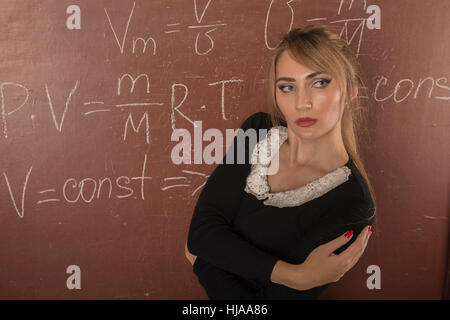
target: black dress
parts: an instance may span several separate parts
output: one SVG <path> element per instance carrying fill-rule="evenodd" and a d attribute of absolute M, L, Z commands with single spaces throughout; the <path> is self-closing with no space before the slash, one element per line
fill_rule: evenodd
<path fill-rule="evenodd" d="M 234 163 L 230 164 L 225 157 L 212 173 L 202 190 L 195 207 L 188 234 L 188 250 L 197 257 L 193 267 L 194 272 L 211 299 L 316 299 L 329 284 L 303 291 L 294 289 L 271 282 L 270 277 L 276 261 L 280 259 L 293 264 L 301 264 L 313 249 L 342 235 L 349 230 L 353 230 L 354 234 L 351 240 L 333 253 L 338 254 L 343 251 L 353 242 L 364 227 L 372 224 L 375 217 L 374 204 L 365 181 L 351 159 L 344 165 L 351 170 L 347 180 L 323 194 L 298 206 L 280 207 L 265 204 L 263 199 L 259 200 L 255 195 L 245 191 L 247 178 L 251 171 L 250 156 L 254 147 L 246 140 L 246 155 L 244 164 L 237 164 L 237 135 L 227 153 L 234 149 Z M 269 114 L 259 111 L 246 119 L 240 129 L 268 129 L 272 128 Z M 258 141 L 264 138 L 260 136 Z"/>

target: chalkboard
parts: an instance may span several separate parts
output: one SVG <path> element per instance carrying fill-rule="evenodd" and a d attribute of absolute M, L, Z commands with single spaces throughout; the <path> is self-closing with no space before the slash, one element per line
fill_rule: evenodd
<path fill-rule="evenodd" d="M 245 1 L 205 0 L 179 1 L 109 0 L 86 1 L 34 0 L 23 1 L 1 0 L 0 5 L 0 204 L 0 299 L 203 299 L 207 298 L 183 252 L 190 220 L 197 197 L 217 163 L 205 162 L 201 155 L 210 143 L 202 134 L 208 129 L 218 129 L 225 136 L 226 129 L 236 129 L 251 113 L 269 110 L 266 95 L 269 59 L 281 36 L 291 29 L 314 23 L 324 24 L 347 40 L 357 55 L 367 79 L 367 88 L 360 88 L 359 95 L 365 99 L 369 108 L 368 139 L 362 146 L 361 152 L 377 196 L 377 220 L 374 234 L 360 262 L 325 293 L 324 298 L 441 298 L 445 281 L 449 223 L 449 112 L 448 57 L 450 52 L 449 1 L 428 1 L 254 0 Z M 172 152 L 178 142 L 172 140 L 172 134 L 181 128 L 190 133 L 192 141 L 191 163 L 175 163 Z M 382 288 L 368 288 L 366 281 L 374 269 L 377 265 Z"/>

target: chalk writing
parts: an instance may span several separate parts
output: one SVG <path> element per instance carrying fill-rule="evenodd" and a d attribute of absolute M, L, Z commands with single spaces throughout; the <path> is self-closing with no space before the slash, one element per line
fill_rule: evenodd
<path fill-rule="evenodd" d="M 166 186 L 161 188 L 161 190 L 165 191 L 169 189 L 183 187 L 189 187 L 192 185 L 188 184 L 173 184 L 175 185 Z M 204 178 L 205 178 L 205 180 L 210 176 L 202 173 L 186 170 L 180 170 L 183 172 L 189 174 L 195 175 L 199 175 Z M 179 176 L 175 177 L 172 177 L 164 178 L 164 181 L 181 180 L 187 180 L 187 177 L 183 176 Z M 205 181 L 192 192 L 191 196 L 194 196 L 196 192 L 200 190 L 206 183 L 206 181 Z"/>
<path fill-rule="evenodd" d="M 9 116 L 23 108 L 29 99 L 29 89 L 21 84 L 9 82 L 0 83 L 0 107 L 4 138 L 8 138 L 8 131 L 7 120 Z M 170 103 L 171 123 L 172 130 L 176 129 L 176 116 L 182 117 L 195 127 L 194 120 L 181 110 L 190 93 L 187 85 L 182 83 L 175 83 L 171 85 Z M 81 81 L 77 80 L 68 95 L 61 115 L 57 115 L 57 109 L 53 101 L 48 83 L 44 85 L 48 105 L 52 120 L 57 132 L 62 133 L 64 124 L 72 101 L 77 94 Z M 82 112 L 82 116 L 90 116 L 102 112 L 111 112 L 112 108 L 105 108 L 105 106 L 111 105 L 122 110 L 126 108 L 147 107 L 160 107 L 164 106 L 164 102 L 141 102 L 113 103 L 96 100 L 92 100 L 83 102 L 83 106 L 91 109 L 99 106 L 102 108 Z M 150 77 L 146 74 L 141 74 L 136 77 L 126 73 L 118 77 L 117 96 L 121 96 L 123 92 L 124 83 L 129 83 L 130 94 L 136 94 L 135 87 L 138 80 L 145 84 L 145 94 L 150 94 Z M 145 139 L 147 144 L 150 144 L 149 131 L 150 126 L 148 112 L 145 111 L 137 127 L 135 125 L 130 112 L 124 124 L 124 133 L 122 136 L 125 142 L 128 128 L 132 128 L 137 133 L 145 120 Z M 208 84 L 208 86 L 221 85 L 220 96 L 220 109 L 223 120 L 228 120 L 226 113 L 226 85 L 243 82 L 240 78 L 213 82 Z M 5 102 L 7 85 L 17 87 L 25 92 L 25 97 L 18 107 L 7 106 Z M 202 105 L 199 110 L 206 110 L 206 106 Z M 34 120 L 36 116 L 34 114 L 30 117 Z M 11 108 L 13 110 L 7 111 Z"/>
<path fill-rule="evenodd" d="M 136 190 L 129 186 L 132 180 L 136 180 L 140 181 L 140 199 L 145 201 L 145 181 L 153 178 L 146 175 L 147 154 L 145 154 L 141 172 L 139 176 L 119 176 L 114 180 L 109 177 L 105 177 L 100 179 L 95 179 L 88 177 L 83 178 L 79 181 L 75 178 L 69 178 L 64 181 L 61 189 L 62 197 L 65 202 L 74 204 L 80 202 L 90 203 L 95 199 L 100 199 L 102 194 L 102 190 L 106 189 L 107 193 L 106 198 L 110 199 L 114 188 L 119 188 L 114 197 L 118 199 L 131 198 L 134 194 Z M 33 166 L 31 166 L 27 173 L 22 189 L 21 200 L 21 205 L 19 209 L 16 198 L 13 191 L 6 172 L 3 173 L 4 178 L 7 186 L 12 204 L 18 216 L 23 219 L 25 212 L 25 202 L 27 185 L 28 185 Z M 37 201 L 38 205 L 47 204 L 53 202 L 60 202 L 61 198 L 55 197 L 56 189 L 44 189 L 39 192 L 39 195 L 46 196 L 50 193 L 51 198 L 42 199 Z M 127 193 L 119 193 L 122 192 L 127 191 Z"/>
<path fill-rule="evenodd" d="M 272 6 L 275 0 L 271 0 L 269 7 L 267 11 L 266 17 L 264 30 L 264 34 L 265 44 L 268 49 L 273 50 L 277 47 L 279 43 L 278 43 L 274 46 L 270 46 L 268 43 L 268 34 L 267 36 L 268 30 L 268 23 L 269 23 Z M 290 25 L 287 31 L 286 32 L 290 31 L 292 29 L 294 18 L 294 12 L 292 7 L 291 4 L 294 0 L 290 0 L 286 2 L 285 3 L 288 8 L 289 8 L 290 16 Z"/>
<path fill-rule="evenodd" d="M 208 1 L 203 9 L 199 14 L 199 6 L 197 0 L 194 0 L 194 11 L 197 24 L 195 25 L 188 25 L 187 29 L 197 30 L 194 48 L 196 55 L 205 55 L 212 51 L 214 47 L 214 40 L 210 34 L 218 29 L 218 27 L 226 26 L 226 23 L 202 24 L 205 15 L 211 3 L 211 0 Z M 118 27 L 113 25 L 113 23 L 107 9 L 105 7 L 104 10 L 109 26 L 114 36 L 115 41 L 119 48 L 121 54 L 124 54 L 129 29 L 135 9 L 137 3 L 133 2 L 133 5 L 129 14 L 126 26 L 122 28 L 123 32 L 119 35 Z M 153 48 L 152 54 L 156 56 L 157 50 L 157 40 L 151 36 L 145 37 L 141 37 L 133 38 L 131 52 L 136 56 L 136 47 L 138 43 L 142 43 L 142 54 L 146 53 L 149 41 Z M 182 24 L 178 22 L 176 23 L 170 23 L 165 25 L 171 29 L 163 32 L 166 34 L 172 34 L 181 32 L 180 25 Z M 204 38 L 207 43 L 204 50 L 200 50 L 200 43 Z"/>
<path fill-rule="evenodd" d="M 1 114 L 3 129 L 3 134 L 5 138 L 8 138 L 7 125 L 7 117 L 12 115 L 14 113 L 19 110 L 25 105 L 28 100 L 29 96 L 29 89 L 24 86 L 20 84 L 12 82 L 5 82 L 0 84 L 0 89 L 1 107 L 0 105 L 1 110 Z M 8 112 L 6 109 L 5 100 L 5 95 L 4 91 L 6 86 L 16 86 L 21 88 L 25 90 L 26 94 L 24 101 L 17 107 L 11 111 Z"/>

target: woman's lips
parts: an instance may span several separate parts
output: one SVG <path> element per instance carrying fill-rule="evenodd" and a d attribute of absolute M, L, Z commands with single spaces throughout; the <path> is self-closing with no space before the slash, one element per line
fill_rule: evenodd
<path fill-rule="evenodd" d="M 314 125 L 317 121 L 316 119 L 310 118 L 298 118 L 295 123 L 299 126 L 304 127 L 308 127 Z"/>

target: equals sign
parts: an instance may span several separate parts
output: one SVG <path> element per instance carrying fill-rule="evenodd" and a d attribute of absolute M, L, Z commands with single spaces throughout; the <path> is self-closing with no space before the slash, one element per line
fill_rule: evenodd
<path fill-rule="evenodd" d="M 38 201 L 37 204 L 45 203 L 48 202 L 56 202 L 61 200 L 56 198 L 50 198 L 52 199 L 47 199 Z M 54 189 L 46 189 L 48 190 L 44 190 L 40 191 L 41 194 L 51 192 L 56 192 L 56 190 Z"/>
<path fill-rule="evenodd" d="M 180 31 L 179 29 L 175 29 L 177 30 L 165 31 L 166 34 L 171 33 L 180 32 Z M 176 23 L 174 24 L 168 24 L 166 25 L 170 27 L 180 25 L 180 23 Z"/>
<path fill-rule="evenodd" d="M 90 102 L 85 102 L 84 105 L 104 105 L 104 102 L 100 101 L 88 101 Z M 111 111 L 110 109 L 97 109 L 99 110 L 95 110 L 83 113 L 83 115 L 88 115 L 92 113 L 100 112 Z"/>

